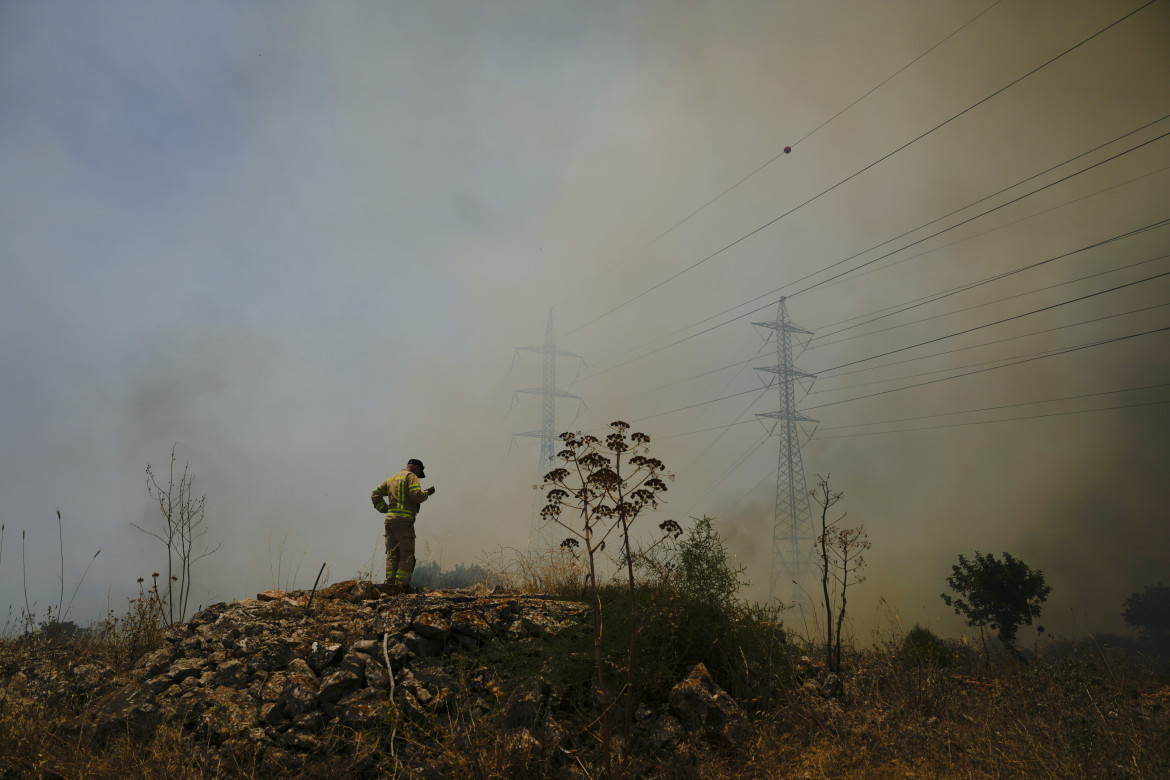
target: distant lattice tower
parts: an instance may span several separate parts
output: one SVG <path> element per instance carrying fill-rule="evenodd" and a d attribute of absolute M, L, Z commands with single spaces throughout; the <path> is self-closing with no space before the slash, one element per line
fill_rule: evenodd
<path fill-rule="evenodd" d="M 813 546 L 816 538 L 801 454 L 799 422 L 818 422 L 796 411 L 796 386 L 801 380 L 812 379 L 816 376 L 799 370 L 793 366 L 794 336 L 807 335 L 811 337 L 811 332 L 793 324 L 789 318 L 784 297 L 778 303 L 774 321 L 757 322 L 752 325 L 775 330 L 777 364 L 755 369 L 776 374 L 780 406 L 778 411 L 760 414 L 756 417 L 776 420 L 771 432 L 780 439 L 777 477 L 770 580 L 770 596 L 775 599 L 778 586 L 785 581 L 792 581 L 793 600 L 800 598 L 800 585 L 806 582 L 813 567 Z"/>
<path fill-rule="evenodd" d="M 518 394 L 539 394 L 541 398 L 542 417 L 540 430 L 517 433 L 513 436 L 540 438 L 540 449 L 538 473 L 538 483 L 552 469 L 560 432 L 556 425 L 556 398 L 574 399 L 584 406 L 584 401 L 580 397 L 556 388 L 556 367 L 558 358 L 569 358 L 580 361 L 580 365 L 586 365 L 583 358 L 556 346 L 553 316 L 551 308 L 548 314 L 544 344 L 539 346 L 518 347 L 517 352 L 536 352 L 542 354 L 542 387 L 516 390 L 513 399 Z M 559 541 L 554 528 L 544 522 L 539 513 L 541 503 L 539 493 L 531 522 L 529 545 L 531 549 L 546 549 Z"/>

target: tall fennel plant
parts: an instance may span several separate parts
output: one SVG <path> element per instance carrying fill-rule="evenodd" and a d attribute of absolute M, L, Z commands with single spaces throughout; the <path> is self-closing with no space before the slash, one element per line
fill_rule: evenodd
<path fill-rule="evenodd" d="M 554 522 L 571 534 L 561 545 L 584 559 L 587 570 L 587 584 L 591 600 L 594 656 L 603 707 L 602 727 L 607 774 L 610 768 L 610 729 L 608 711 L 615 702 L 605 671 L 602 650 L 602 614 L 597 559 L 615 533 L 620 547 L 620 559 L 625 565 L 631 612 L 626 671 L 624 733 L 628 745 L 636 696 L 635 671 L 639 621 L 634 562 L 648 550 L 631 551 L 631 534 L 634 523 L 644 510 L 658 508 L 659 494 L 667 490 L 666 479 L 674 479 L 660 460 L 648 456 L 650 437 L 641 431 L 628 434 L 629 423 L 615 421 L 609 425 L 613 432 L 603 439 L 579 432 L 560 434 L 564 449 L 556 454 L 562 465 L 545 475 L 542 487 L 546 489 L 547 502 L 541 513 L 546 522 Z M 683 533 L 681 527 L 672 519 L 659 524 L 660 540 Z"/>

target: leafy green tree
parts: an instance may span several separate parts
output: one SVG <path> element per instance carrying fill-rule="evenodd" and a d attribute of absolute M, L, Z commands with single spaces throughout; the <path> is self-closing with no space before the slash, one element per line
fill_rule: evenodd
<path fill-rule="evenodd" d="M 677 542 L 672 562 L 673 574 L 670 580 L 679 594 L 706 606 L 727 611 L 737 603 L 738 593 L 747 583 L 742 577 L 746 567 L 730 564 L 730 556 L 719 533 L 713 527 L 711 518 L 705 516 L 696 520 L 683 539 Z"/>
<path fill-rule="evenodd" d="M 952 566 L 952 574 L 945 580 L 958 597 L 940 593 L 942 600 L 958 614 L 965 617 L 969 626 L 980 627 L 990 625 L 1004 646 L 1019 657 L 1014 641 L 1019 626 L 1040 617 L 1041 606 L 1052 589 L 1046 584 L 1043 572 L 1032 569 L 1021 560 L 1005 552 L 1001 561 L 992 554 L 983 555 L 976 550 L 974 562 L 960 554 L 958 564 Z"/>
<path fill-rule="evenodd" d="M 1143 637 L 1151 641 L 1164 642 L 1170 640 L 1170 587 L 1160 582 L 1154 585 L 1147 585 L 1144 592 L 1136 592 L 1127 597 L 1123 605 L 1123 618 L 1127 625 L 1138 629 Z"/>

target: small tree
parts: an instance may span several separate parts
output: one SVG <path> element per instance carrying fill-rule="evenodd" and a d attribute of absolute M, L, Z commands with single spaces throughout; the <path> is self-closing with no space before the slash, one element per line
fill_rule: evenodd
<path fill-rule="evenodd" d="M 146 468 L 148 493 L 158 504 L 164 527 L 156 533 L 131 523 L 136 529 L 158 540 L 167 549 L 166 611 L 164 615 L 168 625 L 184 621 L 189 608 L 193 564 L 218 550 L 219 546 L 197 552 L 195 548 L 206 532 L 204 521 L 206 495 L 196 496 L 193 489 L 194 475 L 189 473 L 187 463 L 176 481 L 175 476 L 177 443 L 172 449 L 166 488 L 159 484 L 150 464 Z"/>
<path fill-rule="evenodd" d="M 1142 636 L 1147 640 L 1161 643 L 1170 640 L 1170 587 L 1160 582 L 1154 585 L 1147 585 L 1144 592 L 1135 592 L 1126 598 L 1122 615 L 1126 624 L 1139 630 Z"/>
<path fill-rule="evenodd" d="M 1018 627 L 1026 622 L 1030 623 L 1040 616 L 1041 606 L 1051 591 L 1041 571 L 1032 569 L 1009 553 L 1004 552 L 1002 561 L 996 560 L 993 554 L 984 555 L 976 551 L 974 562 L 960 554 L 958 564 L 952 566 L 952 573 L 946 580 L 951 590 L 958 594 L 959 599 L 945 593 L 940 595 L 945 604 L 953 608 L 956 614 L 964 616 L 971 627 L 981 627 L 988 625 L 995 630 L 1001 643 L 1018 658 L 1023 658 L 1014 643 Z"/>
<path fill-rule="evenodd" d="M 665 466 L 658 459 L 645 456 L 651 437 L 639 431 L 626 436 L 629 424 L 616 420 L 609 426 L 614 430 L 604 440 L 578 432 L 560 434 L 565 448 L 556 455 L 565 465 L 548 472 L 542 486 L 548 488 L 546 505 L 541 512 L 546 521 L 556 523 L 573 535 L 561 543 L 563 547 L 575 551 L 580 548 L 588 569 L 587 582 L 591 594 L 594 650 L 603 710 L 613 705 L 605 674 L 602 650 L 602 620 L 597 556 L 603 551 L 610 536 L 616 531 L 627 573 L 631 610 L 627 666 L 625 728 L 626 745 L 629 745 L 635 690 L 636 643 L 639 622 L 634 573 L 634 555 L 631 551 L 631 527 L 644 508 L 657 508 L 659 493 L 666 491 Z M 603 712 L 602 725 L 607 775 L 610 770 L 610 733 L 608 712 Z M 672 519 L 659 525 L 664 535 L 680 535 L 683 529 Z M 566 507 L 577 514 L 576 520 L 563 517 Z"/>
<path fill-rule="evenodd" d="M 749 584 L 744 575 L 746 568 L 734 561 L 710 516 L 693 519 L 683 536 L 665 541 L 652 552 L 635 556 L 635 569 L 639 574 L 642 620 L 639 629 L 639 648 L 651 647 L 650 661 L 641 663 L 636 673 L 644 690 L 666 690 L 701 661 L 719 684 L 734 695 L 758 696 L 771 681 L 769 673 L 783 651 L 771 652 L 784 641 L 776 610 L 749 604 L 738 597 L 742 588 Z"/>
<path fill-rule="evenodd" d="M 718 610 L 729 611 L 736 601 L 740 590 L 749 583 L 742 577 L 747 567 L 731 565 L 729 554 L 721 536 L 714 528 L 711 518 L 705 516 L 695 521 L 684 539 L 671 543 L 675 546 L 670 583 L 680 594 L 697 602 Z"/>
<path fill-rule="evenodd" d="M 872 546 L 867 539 L 864 526 L 846 527 L 841 525 L 844 514 L 831 522 L 827 520 L 828 512 L 843 496 L 843 492 L 832 492 L 829 486 L 829 476 L 818 477 L 818 486 L 813 492 L 813 498 L 821 508 L 820 518 L 821 530 L 816 543 L 826 618 L 826 662 L 831 671 L 840 673 L 842 633 L 846 610 L 848 585 L 862 583 L 866 577 L 857 573 L 866 565 L 863 553 Z M 837 622 L 834 636 L 834 616 Z"/>

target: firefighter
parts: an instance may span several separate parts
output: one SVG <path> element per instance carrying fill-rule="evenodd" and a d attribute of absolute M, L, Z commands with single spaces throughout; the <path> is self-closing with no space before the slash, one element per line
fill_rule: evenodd
<path fill-rule="evenodd" d="M 415 518 L 422 503 L 435 493 L 435 486 L 423 489 L 418 478 L 425 478 L 425 466 L 419 459 L 409 459 L 406 467 L 383 483 L 371 493 L 371 500 L 375 509 L 385 514 L 386 574 L 386 592 L 410 592 L 410 581 L 415 565 Z"/>

